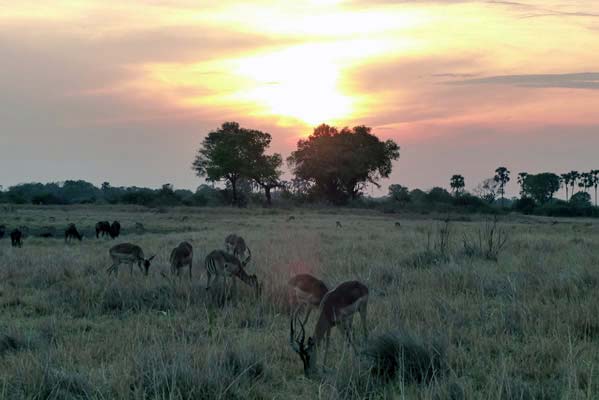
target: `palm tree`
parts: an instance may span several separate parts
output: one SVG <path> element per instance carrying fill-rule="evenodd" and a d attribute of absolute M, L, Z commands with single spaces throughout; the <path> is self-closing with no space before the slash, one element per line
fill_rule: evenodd
<path fill-rule="evenodd" d="M 450 185 L 456 197 L 462 192 L 465 186 L 465 180 L 463 176 L 461 175 L 453 175 L 450 181 Z"/>
<path fill-rule="evenodd" d="M 592 177 L 593 181 L 593 185 L 595 193 L 595 204 L 596 208 L 598 204 L 597 201 L 597 196 L 599 184 L 599 169 L 595 169 L 597 170 L 592 170 L 590 173 Z"/>
<path fill-rule="evenodd" d="M 502 206 L 504 202 L 505 187 L 510 180 L 510 173 L 511 173 L 507 168 L 503 167 L 499 167 L 495 170 L 495 174 L 494 178 L 495 182 L 499 183 L 499 187 L 498 191 L 501 196 L 502 202 Z"/>
<path fill-rule="evenodd" d="M 594 186 L 594 179 L 592 174 L 588 172 L 584 172 L 579 175 L 580 179 L 578 185 L 581 189 L 582 188 L 587 194 L 589 189 Z"/>
<path fill-rule="evenodd" d="M 520 192 L 521 196 L 524 196 L 525 193 L 524 188 L 524 183 L 526 179 L 529 174 L 526 172 L 520 172 L 517 179 L 518 183 L 521 187 L 521 191 Z"/>
<path fill-rule="evenodd" d="M 566 192 L 566 201 L 570 200 L 569 199 L 569 187 L 571 183 L 572 178 L 572 174 L 570 173 L 565 173 L 560 175 L 561 179 L 564 184 L 564 185 Z"/>
<path fill-rule="evenodd" d="M 575 193 L 575 189 L 577 182 L 580 177 L 580 174 L 577 172 L 579 171 L 572 171 L 568 174 L 570 174 L 570 185 L 572 190 L 571 191 L 571 195 L 574 195 Z"/>

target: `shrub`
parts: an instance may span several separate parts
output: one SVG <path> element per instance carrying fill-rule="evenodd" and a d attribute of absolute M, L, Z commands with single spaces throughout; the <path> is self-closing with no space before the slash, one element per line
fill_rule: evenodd
<path fill-rule="evenodd" d="M 375 338 L 370 341 L 366 354 L 371 364 L 371 373 L 379 382 L 388 382 L 398 378 L 407 383 L 428 383 L 434 378 L 444 375 L 447 368 L 447 361 L 445 351 L 445 346 L 440 344 L 437 340 L 417 338 L 406 332 L 388 333 Z"/>

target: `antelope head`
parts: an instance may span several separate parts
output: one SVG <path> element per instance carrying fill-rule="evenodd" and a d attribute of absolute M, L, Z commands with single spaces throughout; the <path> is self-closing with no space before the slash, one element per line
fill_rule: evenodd
<path fill-rule="evenodd" d="M 290 318 L 290 337 L 289 339 L 291 348 L 299 355 L 303 363 L 304 371 L 305 376 L 309 377 L 314 375 L 316 372 L 316 368 L 315 364 L 317 359 L 315 342 L 312 337 L 308 338 L 307 345 L 305 339 L 305 328 L 303 323 L 297 316 L 297 309 Z M 300 327 L 300 332 L 296 334 L 296 323 L 299 323 Z"/>

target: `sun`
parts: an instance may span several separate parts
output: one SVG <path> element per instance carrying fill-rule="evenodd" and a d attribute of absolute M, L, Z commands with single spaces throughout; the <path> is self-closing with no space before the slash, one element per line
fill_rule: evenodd
<path fill-rule="evenodd" d="M 299 120 L 312 125 L 323 122 L 335 121 L 349 116 L 355 108 L 351 96 L 342 92 L 340 87 L 343 64 L 335 59 L 335 54 L 328 52 L 327 46 L 305 45 L 240 60 L 235 72 L 237 75 L 245 77 L 250 81 L 249 88 L 239 91 L 233 96 L 243 102 L 250 102 L 256 105 L 255 114 L 280 116 Z"/>

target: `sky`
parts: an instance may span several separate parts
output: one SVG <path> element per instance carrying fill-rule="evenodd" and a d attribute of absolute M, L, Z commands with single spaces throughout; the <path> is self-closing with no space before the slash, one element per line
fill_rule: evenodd
<path fill-rule="evenodd" d="M 0 0 L 0 185 L 84 179 L 95 183 L 157 187 L 165 183 L 192 189 L 203 183 L 190 168 L 203 137 L 226 121 L 238 121 L 242 126 L 267 132 L 273 136 L 271 151 L 288 156 L 300 138 L 308 136 L 320 122 L 338 126 L 369 125 L 380 139 L 394 139 L 401 147 L 401 156 L 381 190 L 370 189 L 368 193 L 381 194 L 391 182 L 414 188 L 448 187 L 450 175 L 462 173 L 470 190 L 502 164 L 514 173 L 507 191 L 517 194 L 516 173 L 599 169 L 599 2 L 588 0 L 517 0 L 513 1 L 419 0 L 296 0 L 292 1 L 112 0 Z"/>

